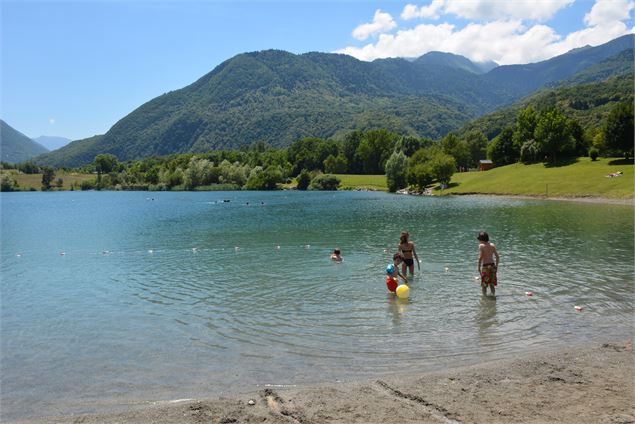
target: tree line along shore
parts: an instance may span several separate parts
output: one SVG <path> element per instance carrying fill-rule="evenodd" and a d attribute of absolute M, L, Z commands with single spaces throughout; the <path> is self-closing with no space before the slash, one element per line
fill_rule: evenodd
<path fill-rule="evenodd" d="M 583 129 L 578 122 L 554 106 L 538 112 L 530 105 L 519 111 L 514 122 L 489 141 L 481 130 L 474 129 L 461 135 L 452 132 L 439 140 L 400 135 L 384 129 L 348 132 L 342 140 L 306 138 L 298 140 L 286 148 L 273 148 L 260 141 L 236 150 L 221 150 L 198 153 L 175 154 L 121 162 L 112 154 L 98 154 L 91 163 L 76 169 L 53 169 L 29 161 L 18 164 L 2 163 L 1 191 L 50 190 L 269 190 L 288 188 L 322 190 L 351 189 L 387 190 L 393 192 L 404 189 L 416 192 L 432 192 L 436 194 L 465 193 L 615 197 L 624 198 L 633 196 L 632 172 L 633 142 L 633 103 L 617 103 L 600 126 Z M 474 172 L 483 158 L 489 158 L 497 168 L 486 172 Z M 598 175 L 624 176 L 608 185 Z M 549 180 L 553 188 L 549 194 Z"/>

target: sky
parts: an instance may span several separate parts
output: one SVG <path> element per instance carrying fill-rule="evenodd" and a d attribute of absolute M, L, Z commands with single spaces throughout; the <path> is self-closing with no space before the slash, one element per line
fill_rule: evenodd
<path fill-rule="evenodd" d="M 120 119 L 154 97 L 190 84 L 233 56 L 245 52 L 277 48 L 298 54 L 314 51 L 348 54 L 365 61 L 389 57 L 418 57 L 430 51 L 443 51 L 463 55 L 474 61 L 494 61 L 501 65 L 538 62 L 586 45 L 598 45 L 634 31 L 635 0 L 460 0 L 390 1 L 331 0 L 327 1 L 291 0 L 178 1 L 170 0 L 108 1 L 0 0 L 0 117 L 17 130 L 33 138 L 43 135 L 62 136 L 75 140 L 104 133 Z"/>

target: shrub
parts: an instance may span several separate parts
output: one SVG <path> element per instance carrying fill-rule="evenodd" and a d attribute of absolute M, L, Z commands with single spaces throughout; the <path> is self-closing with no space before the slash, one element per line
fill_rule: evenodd
<path fill-rule="evenodd" d="M 597 148 L 593 147 L 589 149 L 589 157 L 590 157 L 592 161 L 596 161 L 598 159 L 599 155 L 599 151 Z"/>
<path fill-rule="evenodd" d="M 341 182 L 341 181 L 337 176 L 330 174 L 322 174 L 313 178 L 309 187 L 313 190 L 337 190 Z"/>
<path fill-rule="evenodd" d="M 305 169 L 303 169 L 300 173 L 296 179 L 297 181 L 297 189 L 300 190 L 306 190 L 311 182 L 311 178 L 309 172 Z"/>

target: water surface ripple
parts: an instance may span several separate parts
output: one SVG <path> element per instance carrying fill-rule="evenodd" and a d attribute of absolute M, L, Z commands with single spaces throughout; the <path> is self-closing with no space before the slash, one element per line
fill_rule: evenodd
<path fill-rule="evenodd" d="M 93 411 L 112 406 L 153 400 L 210 396 L 272 384 L 305 384 L 438 369 L 459 364 L 474 363 L 549 348 L 632 337 L 634 293 L 633 207 L 480 197 L 426 198 L 362 192 L 88 193 L 2 193 L 1 337 L 2 419 L 12 419 L 49 414 Z M 421 272 L 413 279 L 409 301 L 399 301 L 387 293 L 383 275 L 402 229 L 409 229 L 422 261 Z M 482 298 L 476 279 L 477 231 L 488 229 L 502 254 L 497 300 Z M 332 248 L 340 246 L 345 262 L 336 265 L 327 259 Z"/>

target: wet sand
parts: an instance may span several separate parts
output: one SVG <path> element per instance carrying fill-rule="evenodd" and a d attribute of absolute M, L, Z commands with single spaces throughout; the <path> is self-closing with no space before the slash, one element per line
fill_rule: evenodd
<path fill-rule="evenodd" d="M 571 349 L 528 355 L 514 359 L 487 363 L 432 373 L 404 375 L 365 381 L 323 385 L 307 388 L 269 388 L 256 392 L 226 397 L 188 401 L 159 402 L 121 411 L 98 414 L 43 418 L 24 422 L 35 423 L 383 423 L 635 423 L 635 359 L 631 340 L 580 349 Z"/>

